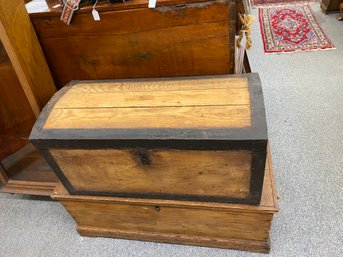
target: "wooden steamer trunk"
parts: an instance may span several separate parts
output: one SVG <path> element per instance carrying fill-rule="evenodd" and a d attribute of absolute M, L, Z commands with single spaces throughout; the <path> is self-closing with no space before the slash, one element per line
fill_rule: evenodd
<path fill-rule="evenodd" d="M 263 97 L 258 74 L 250 74 L 241 76 L 224 75 L 220 76 L 170 79 L 107 81 L 75 81 L 58 92 L 43 110 L 30 136 L 30 140 L 42 153 L 70 194 L 86 195 L 109 196 L 226 202 L 260 204 L 266 156 L 267 134 Z"/>
<path fill-rule="evenodd" d="M 30 136 L 30 140 L 41 152 L 56 173 L 63 184 L 57 187 L 53 198 L 61 201 L 76 221 L 81 235 L 104 236 L 229 248 L 265 252 L 269 251 L 269 231 L 273 214 L 277 211 L 271 164 L 266 165 L 267 143 L 267 131 L 261 86 L 258 74 L 247 74 L 242 76 L 228 75 L 165 79 L 94 81 L 74 81 L 59 91 L 43 110 Z"/>
<path fill-rule="evenodd" d="M 148 0 L 131 0 L 124 3 L 110 3 L 101 0 L 96 6 L 102 20 L 95 22 L 91 13 L 93 5 L 87 4 L 81 5 L 79 9 L 75 14 L 70 26 L 64 25 L 60 20 L 62 9 L 58 0 L 48 0 L 51 6 L 58 6 L 46 12 L 32 13 L 30 17 L 53 75 L 56 84 L 59 88 L 76 79 L 96 79 L 164 77 L 190 76 L 234 73 L 235 63 L 236 5 L 235 0 L 217 0 L 213 1 L 199 0 L 158 0 L 156 9 L 148 9 Z"/>

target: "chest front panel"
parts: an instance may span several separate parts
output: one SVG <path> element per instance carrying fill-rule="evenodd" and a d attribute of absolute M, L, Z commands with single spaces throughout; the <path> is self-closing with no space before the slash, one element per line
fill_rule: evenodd
<path fill-rule="evenodd" d="M 131 193 L 149 195 L 162 194 L 166 196 L 169 194 L 178 195 L 208 196 L 245 198 L 249 196 L 250 189 L 251 153 L 247 151 L 209 151 L 167 150 L 155 149 L 142 152 L 138 150 L 50 150 L 51 154 L 63 173 L 76 191 L 88 191 L 98 194 L 107 194 L 114 193 L 124 196 Z"/>

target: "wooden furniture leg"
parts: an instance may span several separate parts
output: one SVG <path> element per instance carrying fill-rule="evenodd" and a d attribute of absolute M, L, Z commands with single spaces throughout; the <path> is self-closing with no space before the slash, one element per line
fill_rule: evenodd
<path fill-rule="evenodd" d="M 337 18 L 337 20 L 342 21 L 343 19 L 343 3 L 341 3 L 339 7 L 340 13 L 340 14 Z"/>

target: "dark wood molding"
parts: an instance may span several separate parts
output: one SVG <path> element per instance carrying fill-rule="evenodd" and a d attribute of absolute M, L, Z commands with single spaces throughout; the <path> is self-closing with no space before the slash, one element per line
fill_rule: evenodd
<path fill-rule="evenodd" d="M 5 193 L 20 194 L 33 195 L 46 196 L 50 196 L 57 185 L 59 183 L 47 182 L 41 182 L 25 181 L 21 181 L 9 179 L 5 185 L 0 189 L 0 192 Z"/>
<path fill-rule="evenodd" d="M 104 1 L 98 4 L 96 9 L 100 12 L 118 11 L 123 10 L 135 9 L 142 8 L 146 8 L 146 3 L 143 1 L 128 1 L 124 3 L 126 4 L 120 3 L 111 3 Z M 160 11 L 164 7 L 176 5 L 179 9 L 183 8 L 187 8 L 188 4 L 189 5 L 205 2 L 208 2 L 208 0 L 184 1 L 186 0 L 170 0 L 166 1 L 161 1 L 160 5 L 155 8 L 156 11 Z M 51 8 L 49 11 L 45 12 L 31 13 L 30 16 L 32 18 L 56 17 L 60 17 L 62 12 L 62 6 L 57 8 Z M 88 3 L 80 4 L 80 8 L 77 11 L 78 14 L 90 14 L 93 9 L 93 5 Z M 60 4 L 59 0 L 49 0 L 49 5 L 53 5 L 52 6 Z M 235 0 L 228 0 L 229 3 L 235 3 Z M 52 3 L 55 2 L 55 4 Z"/>
<path fill-rule="evenodd" d="M 263 188 L 263 181 L 266 163 L 267 152 L 253 152 L 252 155 L 251 171 L 250 188 L 250 197 L 252 204 L 259 204 L 260 202 L 262 192 L 261 188 Z"/>

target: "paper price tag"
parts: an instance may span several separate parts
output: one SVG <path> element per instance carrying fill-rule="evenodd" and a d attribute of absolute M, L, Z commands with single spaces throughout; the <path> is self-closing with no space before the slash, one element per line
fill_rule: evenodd
<path fill-rule="evenodd" d="M 156 6 L 156 4 L 157 0 L 149 0 L 148 7 L 149 8 L 155 8 Z"/>
<path fill-rule="evenodd" d="M 97 10 L 95 9 L 93 9 L 92 14 L 95 21 L 99 21 L 100 20 L 100 16 Z"/>

